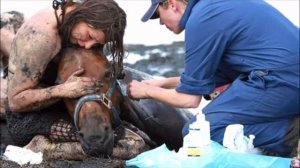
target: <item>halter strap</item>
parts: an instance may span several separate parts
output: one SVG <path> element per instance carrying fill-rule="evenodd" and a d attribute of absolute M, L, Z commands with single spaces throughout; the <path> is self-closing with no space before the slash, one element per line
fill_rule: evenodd
<path fill-rule="evenodd" d="M 89 101 L 99 101 L 107 107 L 112 113 L 113 123 L 113 127 L 115 127 L 119 126 L 121 122 L 120 119 L 119 115 L 120 113 L 114 105 L 112 104 L 111 99 L 113 92 L 116 87 L 119 88 L 115 78 L 112 78 L 111 80 L 111 84 L 109 88 L 105 94 L 104 93 L 100 94 L 93 94 L 84 96 L 79 99 L 75 107 L 75 110 L 73 118 L 74 118 L 74 124 L 76 128 L 78 131 L 80 130 L 78 124 L 79 113 L 81 108 L 83 104 Z"/>

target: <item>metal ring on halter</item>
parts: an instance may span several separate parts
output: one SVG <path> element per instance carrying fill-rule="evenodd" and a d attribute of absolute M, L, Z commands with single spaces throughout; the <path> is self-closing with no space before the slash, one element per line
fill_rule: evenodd
<path fill-rule="evenodd" d="M 58 8 L 63 6 L 67 3 L 66 2 L 65 0 L 53 0 L 52 5 L 52 7 L 56 10 L 58 10 Z"/>
<path fill-rule="evenodd" d="M 73 0 L 74 3 L 83 3 L 85 1 L 83 0 Z"/>

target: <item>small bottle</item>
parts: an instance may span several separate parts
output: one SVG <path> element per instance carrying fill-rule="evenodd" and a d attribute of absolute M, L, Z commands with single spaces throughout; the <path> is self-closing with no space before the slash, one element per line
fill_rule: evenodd
<path fill-rule="evenodd" d="M 189 126 L 189 132 L 184 138 L 183 147 L 187 156 L 198 157 L 202 155 L 203 154 L 208 152 L 208 147 L 210 144 L 210 131 L 209 122 L 206 121 L 203 114 L 198 114 L 196 117 L 196 121 Z"/>
<path fill-rule="evenodd" d="M 253 143 L 255 138 L 255 135 L 250 134 L 248 140 L 247 149 L 246 153 L 258 154 L 262 154 L 262 152 L 259 148 L 255 148 Z"/>
<path fill-rule="evenodd" d="M 184 140 L 184 145 L 186 148 L 187 157 L 188 156 L 196 156 L 196 157 L 201 155 L 201 147 L 199 142 L 201 137 L 199 133 L 200 129 L 196 124 L 192 123 L 189 127 L 189 133 Z"/>
<path fill-rule="evenodd" d="M 253 140 L 254 142 L 255 136 L 251 134 L 250 136 L 249 134 L 249 139 L 248 143 L 247 147 L 248 145 L 248 150 L 250 150 L 254 149 Z"/>
<path fill-rule="evenodd" d="M 200 128 L 200 132 L 199 133 L 201 137 L 201 146 L 211 145 L 210 144 L 211 140 L 210 131 L 210 124 L 206 119 L 205 121 L 205 116 L 201 113 L 196 116 L 196 120 L 195 124 L 199 125 L 200 126 L 196 126 Z"/>

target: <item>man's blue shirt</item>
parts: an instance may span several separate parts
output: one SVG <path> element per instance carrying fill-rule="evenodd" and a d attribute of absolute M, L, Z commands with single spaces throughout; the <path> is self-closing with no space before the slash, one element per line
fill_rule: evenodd
<path fill-rule="evenodd" d="M 211 93 L 215 87 L 223 84 L 232 82 L 238 75 L 248 75 L 253 71 L 259 70 L 270 71 L 275 75 L 270 82 L 284 82 L 299 88 L 299 29 L 294 25 L 278 11 L 262 0 L 245 0 L 241 1 L 233 0 L 190 0 L 194 6 L 189 4 L 183 17 L 180 24 L 185 30 L 186 53 L 185 62 L 185 69 L 181 77 L 181 84 L 177 87 L 177 91 L 191 94 L 202 95 Z"/>
<path fill-rule="evenodd" d="M 230 87 L 211 102 L 202 110 L 211 127 L 211 138 L 217 142 L 222 143 L 224 132 L 227 125 L 238 123 L 244 125 L 245 136 L 251 134 L 256 136 L 254 146 L 276 152 L 284 156 L 288 154 L 291 150 L 284 141 L 290 124 L 293 118 L 299 115 L 299 86 L 300 74 L 299 67 L 299 29 L 294 25 L 278 11 L 262 0 L 190 0 L 179 26 L 185 29 L 186 52 L 185 57 L 185 68 L 180 79 L 180 83 L 175 90 L 179 92 L 196 95 L 205 95 L 211 93 L 215 88 L 224 84 L 231 83 Z"/>

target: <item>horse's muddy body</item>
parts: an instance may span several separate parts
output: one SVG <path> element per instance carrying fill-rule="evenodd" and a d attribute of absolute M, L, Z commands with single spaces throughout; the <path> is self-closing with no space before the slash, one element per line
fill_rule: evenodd
<path fill-rule="evenodd" d="M 165 143 L 169 149 L 173 149 L 178 150 L 182 145 L 183 141 L 181 131 L 183 127 L 186 122 L 192 115 L 188 110 L 176 108 L 170 106 L 151 99 L 142 99 L 138 101 L 133 100 L 128 98 L 126 94 L 126 90 L 127 84 L 133 80 L 138 80 L 149 79 L 153 78 L 152 76 L 143 72 L 132 69 L 128 67 L 124 67 L 125 78 L 119 81 L 121 87 L 121 91 L 126 101 L 125 104 L 128 104 L 129 108 L 128 107 L 121 113 L 121 117 L 133 124 L 142 130 L 149 135 L 151 139 L 155 141 L 159 145 Z"/>

